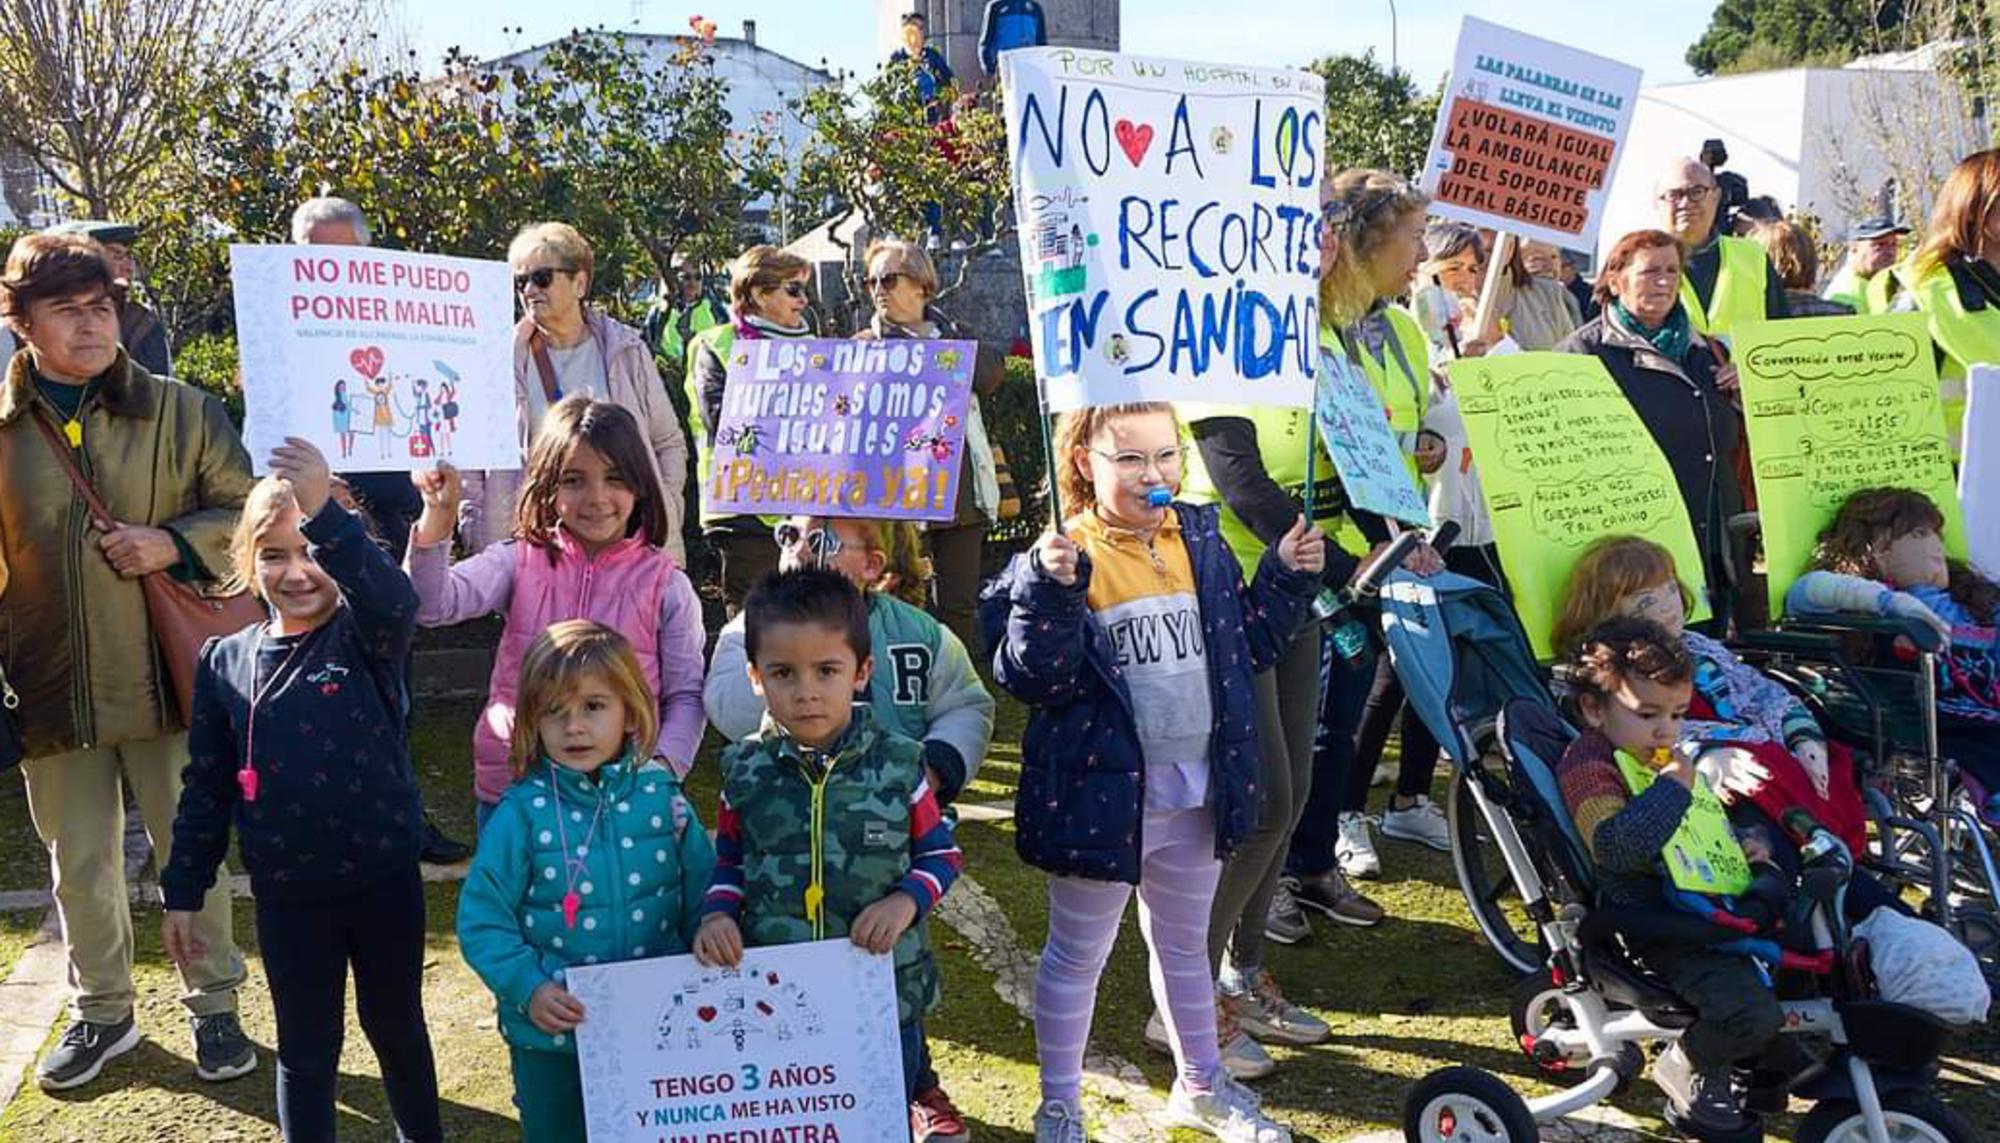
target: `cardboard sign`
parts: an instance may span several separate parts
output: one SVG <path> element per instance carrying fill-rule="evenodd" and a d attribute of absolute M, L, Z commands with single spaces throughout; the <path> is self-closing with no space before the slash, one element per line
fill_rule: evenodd
<path fill-rule="evenodd" d="M 717 1140 L 888 1140 L 908 1137 L 892 957 L 869 954 L 844 938 L 796 945 L 746 949 L 738 969 L 708 969 L 686 955 L 567 969 L 566 985 L 588 1012 L 576 1035 L 590 1143 L 705 1143 Z"/>
<path fill-rule="evenodd" d="M 1183 401 L 1311 407 L 1318 346 L 1318 192 L 1324 165 L 1323 81 L 1311 73 L 1183 62 L 1065 48 L 1011 50 L 1000 57 L 1033 351 L 1051 411 L 1142 401 Z"/>
<path fill-rule="evenodd" d="M 803 514 L 949 522 L 954 517 L 977 344 L 969 341 L 778 339 L 738 339 L 731 350 L 710 478 L 701 495 L 710 512 L 772 515 Z"/>
<path fill-rule="evenodd" d="M 427 470 L 443 459 L 467 469 L 521 468 L 512 365 L 512 289 L 507 264 L 355 246 L 230 246 L 231 269 L 245 406 L 245 443 L 259 471 L 272 448 L 294 435 L 314 442 L 336 472 Z"/>
<path fill-rule="evenodd" d="M 1381 398 L 1365 375 L 1342 354 L 1322 354 L 1314 415 L 1322 442 L 1337 469 L 1350 503 L 1364 510 L 1426 528 L 1432 524 L 1426 501 L 1416 486 L 1412 473 L 1393 431 Z"/>
<path fill-rule="evenodd" d="M 1552 630 L 1570 573 L 1585 548 L 1602 537 L 1627 535 L 1645 538 L 1666 547 L 1696 602 L 1690 620 L 1706 619 L 1705 572 L 1687 510 L 1668 461 L 1599 358 L 1589 355 L 1538 352 L 1459 360 L 1449 367 L 1506 575 L 1512 586 L 1516 609 L 1540 658 L 1553 658 Z"/>
<path fill-rule="evenodd" d="M 1898 487 L 1924 492 L 1944 514 L 1946 551 L 1964 559 L 1967 549 L 1931 342 L 1924 314 L 1892 314 L 1875 316 L 1798 319 L 1740 325 L 1733 332 L 1759 507 L 1772 614 L 1782 614 L 1784 594 L 1807 568 L 1819 534 L 1851 493 L 1867 488 Z"/>
<path fill-rule="evenodd" d="M 1639 69 L 1467 16 L 1462 23 L 1452 69 L 1424 169 L 1421 187 L 1432 196 L 1431 214 L 1581 251 L 1594 250 L 1609 186 L 1636 104 L 1642 75 Z"/>

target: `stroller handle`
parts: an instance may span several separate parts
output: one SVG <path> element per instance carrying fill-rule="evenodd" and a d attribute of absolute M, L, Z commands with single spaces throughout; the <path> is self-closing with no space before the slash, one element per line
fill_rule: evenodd
<path fill-rule="evenodd" d="M 1424 534 L 1414 529 L 1399 534 L 1380 554 L 1359 569 L 1352 583 L 1353 593 L 1360 598 L 1373 598 L 1377 596 L 1384 581 L 1399 568 L 1418 544 L 1425 541 Z M 1430 535 L 1429 544 L 1441 553 L 1452 544 L 1460 530 L 1458 522 L 1447 520 Z"/>

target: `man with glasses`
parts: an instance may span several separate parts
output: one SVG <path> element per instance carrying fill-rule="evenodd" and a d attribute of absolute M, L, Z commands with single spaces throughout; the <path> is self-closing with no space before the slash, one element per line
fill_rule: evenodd
<path fill-rule="evenodd" d="M 648 313 L 643 330 L 645 340 L 661 361 L 664 375 L 669 378 L 684 378 L 689 344 L 703 331 L 729 321 L 727 306 L 707 285 L 704 275 L 694 265 L 679 268 L 674 284 L 663 283 L 658 297 Z"/>
<path fill-rule="evenodd" d="M 1719 234 L 1716 226 L 1721 200 L 1714 172 L 1698 161 L 1685 157 L 1675 160 L 1655 185 L 1660 228 L 1674 235 L 1687 251 L 1686 269 L 1681 285 L 1681 300 L 1696 331 L 1726 337 L 1738 323 L 1785 317 L 1784 287 L 1761 245 L 1756 240 Z"/>

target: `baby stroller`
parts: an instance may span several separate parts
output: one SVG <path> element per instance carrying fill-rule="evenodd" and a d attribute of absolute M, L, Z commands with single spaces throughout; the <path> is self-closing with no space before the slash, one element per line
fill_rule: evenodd
<path fill-rule="evenodd" d="M 1672 1040 L 1693 1022 L 1693 1013 L 1660 980 L 1624 951 L 1620 932 L 1697 943 L 1724 943 L 1741 935 L 1695 916 L 1594 907 L 1594 870 L 1557 789 L 1554 765 L 1576 732 L 1564 722 L 1512 611 L 1498 593 L 1476 581 L 1446 574 L 1422 580 L 1400 574 L 1380 592 L 1385 639 L 1410 704 L 1456 763 L 1452 808 L 1455 850 L 1461 882 L 1483 931 L 1495 923 L 1540 955 L 1511 1005 L 1513 1030 L 1532 1064 L 1543 1076 L 1576 1084 L 1552 1096 L 1526 1101 L 1493 1074 L 1464 1065 L 1438 1069 L 1411 1087 L 1404 1100 L 1404 1135 L 1412 1142 L 1538 1139 L 1537 1126 L 1595 1104 L 1626 1088 L 1647 1066 L 1642 1044 Z M 1796 1134 L 1798 1143 L 1887 1143 L 1891 1140 L 1969 1141 L 1976 1137 L 1960 1117 L 1926 1092 L 1950 1027 L 1924 1011 L 1872 998 L 1852 963 L 1842 901 L 1851 867 L 1846 851 L 1828 835 L 1816 836 L 1805 848 L 1800 894 L 1811 903 L 1809 948 L 1785 953 L 1777 980 L 1785 1022 L 1778 1048 L 1746 1076 L 1747 1108 L 1776 1112 L 1792 1094 L 1816 1103 Z M 1470 884 L 1458 848 L 1497 854 L 1489 882 Z M 1519 902 L 1503 910 L 1491 885 L 1512 885 Z M 1516 917 L 1534 926 L 1532 936 L 1521 934 Z"/>

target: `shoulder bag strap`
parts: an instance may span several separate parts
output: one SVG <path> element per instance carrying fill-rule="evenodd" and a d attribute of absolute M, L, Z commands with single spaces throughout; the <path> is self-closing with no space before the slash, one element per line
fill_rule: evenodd
<path fill-rule="evenodd" d="M 557 374 L 548 350 L 545 335 L 537 328 L 530 331 L 528 343 L 547 403 L 552 407 L 561 398 L 557 379 Z"/>
<path fill-rule="evenodd" d="M 52 424 L 38 407 L 30 412 L 31 417 L 50 445 L 70 480 L 85 501 L 99 529 L 108 532 L 116 528 L 115 520 L 77 464 L 71 450 L 57 428 Z"/>

